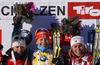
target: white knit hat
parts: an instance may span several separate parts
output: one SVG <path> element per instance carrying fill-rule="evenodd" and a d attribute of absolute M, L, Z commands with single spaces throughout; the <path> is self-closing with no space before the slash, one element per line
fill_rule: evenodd
<path fill-rule="evenodd" d="M 26 47 L 25 39 L 20 35 L 15 35 L 14 37 L 13 35 L 12 42 L 12 46 L 11 44 L 12 48 L 16 46 L 23 46 L 25 49 Z"/>
<path fill-rule="evenodd" d="M 72 48 L 72 45 L 79 43 L 80 43 L 84 45 L 84 38 L 81 36 L 75 36 L 71 38 L 71 42 L 70 43 Z"/>

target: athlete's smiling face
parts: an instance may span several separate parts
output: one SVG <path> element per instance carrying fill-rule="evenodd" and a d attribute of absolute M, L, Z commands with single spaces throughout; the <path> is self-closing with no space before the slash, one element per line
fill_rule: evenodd
<path fill-rule="evenodd" d="M 37 44 L 40 46 L 45 48 L 46 47 L 49 45 L 49 39 L 47 38 L 39 38 L 36 43 Z"/>
<path fill-rule="evenodd" d="M 74 44 L 72 47 L 72 51 L 75 55 L 80 56 L 84 53 L 85 48 L 84 45 L 80 44 L 82 43 L 76 43 L 78 44 Z"/>
<path fill-rule="evenodd" d="M 22 55 L 24 53 L 25 49 L 23 46 L 14 46 L 13 49 L 13 51 L 19 53 L 17 54 Z"/>

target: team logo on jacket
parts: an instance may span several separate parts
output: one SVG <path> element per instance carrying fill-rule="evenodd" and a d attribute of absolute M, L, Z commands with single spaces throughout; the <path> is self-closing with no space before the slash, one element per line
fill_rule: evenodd
<path fill-rule="evenodd" d="M 40 57 L 40 60 L 44 62 L 45 60 L 46 62 L 47 57 L 43 55 L 43 56 Z"/>

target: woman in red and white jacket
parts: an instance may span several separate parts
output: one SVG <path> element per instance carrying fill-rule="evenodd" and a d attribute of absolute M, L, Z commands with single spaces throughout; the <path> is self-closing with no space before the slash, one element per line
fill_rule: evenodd
<path fill-rule="evenodd" d="M 11 44 L 12 48 L 7 51 L 6 53 L 8 56 L 8 58 L 5 64 L 6 65 L 30 65 L 29 61 L 28 60 L 28 56 L 26 50 L 25 52 L 26 46 L 25 39 L 20 35 L 15 35 L 14 37 L 13 35 L 12 42 L 12 46 Z"/>
<path fill-rule="evenodd" d="M 70 41 L 71 47 L 69 51 L 69 54 L 66 55 L 66 64 L 69 65 L 92 65 L 92 56 L 87 53 L 87 50 L 84 45 L 84 38 L 81 36 L 75 36 L 71 38 L 71 43 Z"/>

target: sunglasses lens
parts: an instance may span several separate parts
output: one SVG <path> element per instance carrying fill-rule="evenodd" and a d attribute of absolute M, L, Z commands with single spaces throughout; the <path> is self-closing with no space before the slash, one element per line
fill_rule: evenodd
<path fill-rule="evenodd" d="M 44 28 L 39 28 L 41 29 L 38 29 L 36 33 L 40 31 L 44 31 L 48 32 L 48 30 Z"/>
<path fill-rule="evenodd" d="M 15 40 L 19 40 L 20 38 L 20 40 L 25 38 L 17 36 L 16 35 Z"/>
<path fill-rule="evenodd" d="M 15 40 L 19 39 L 19 37 L 15 37 Z"/>

